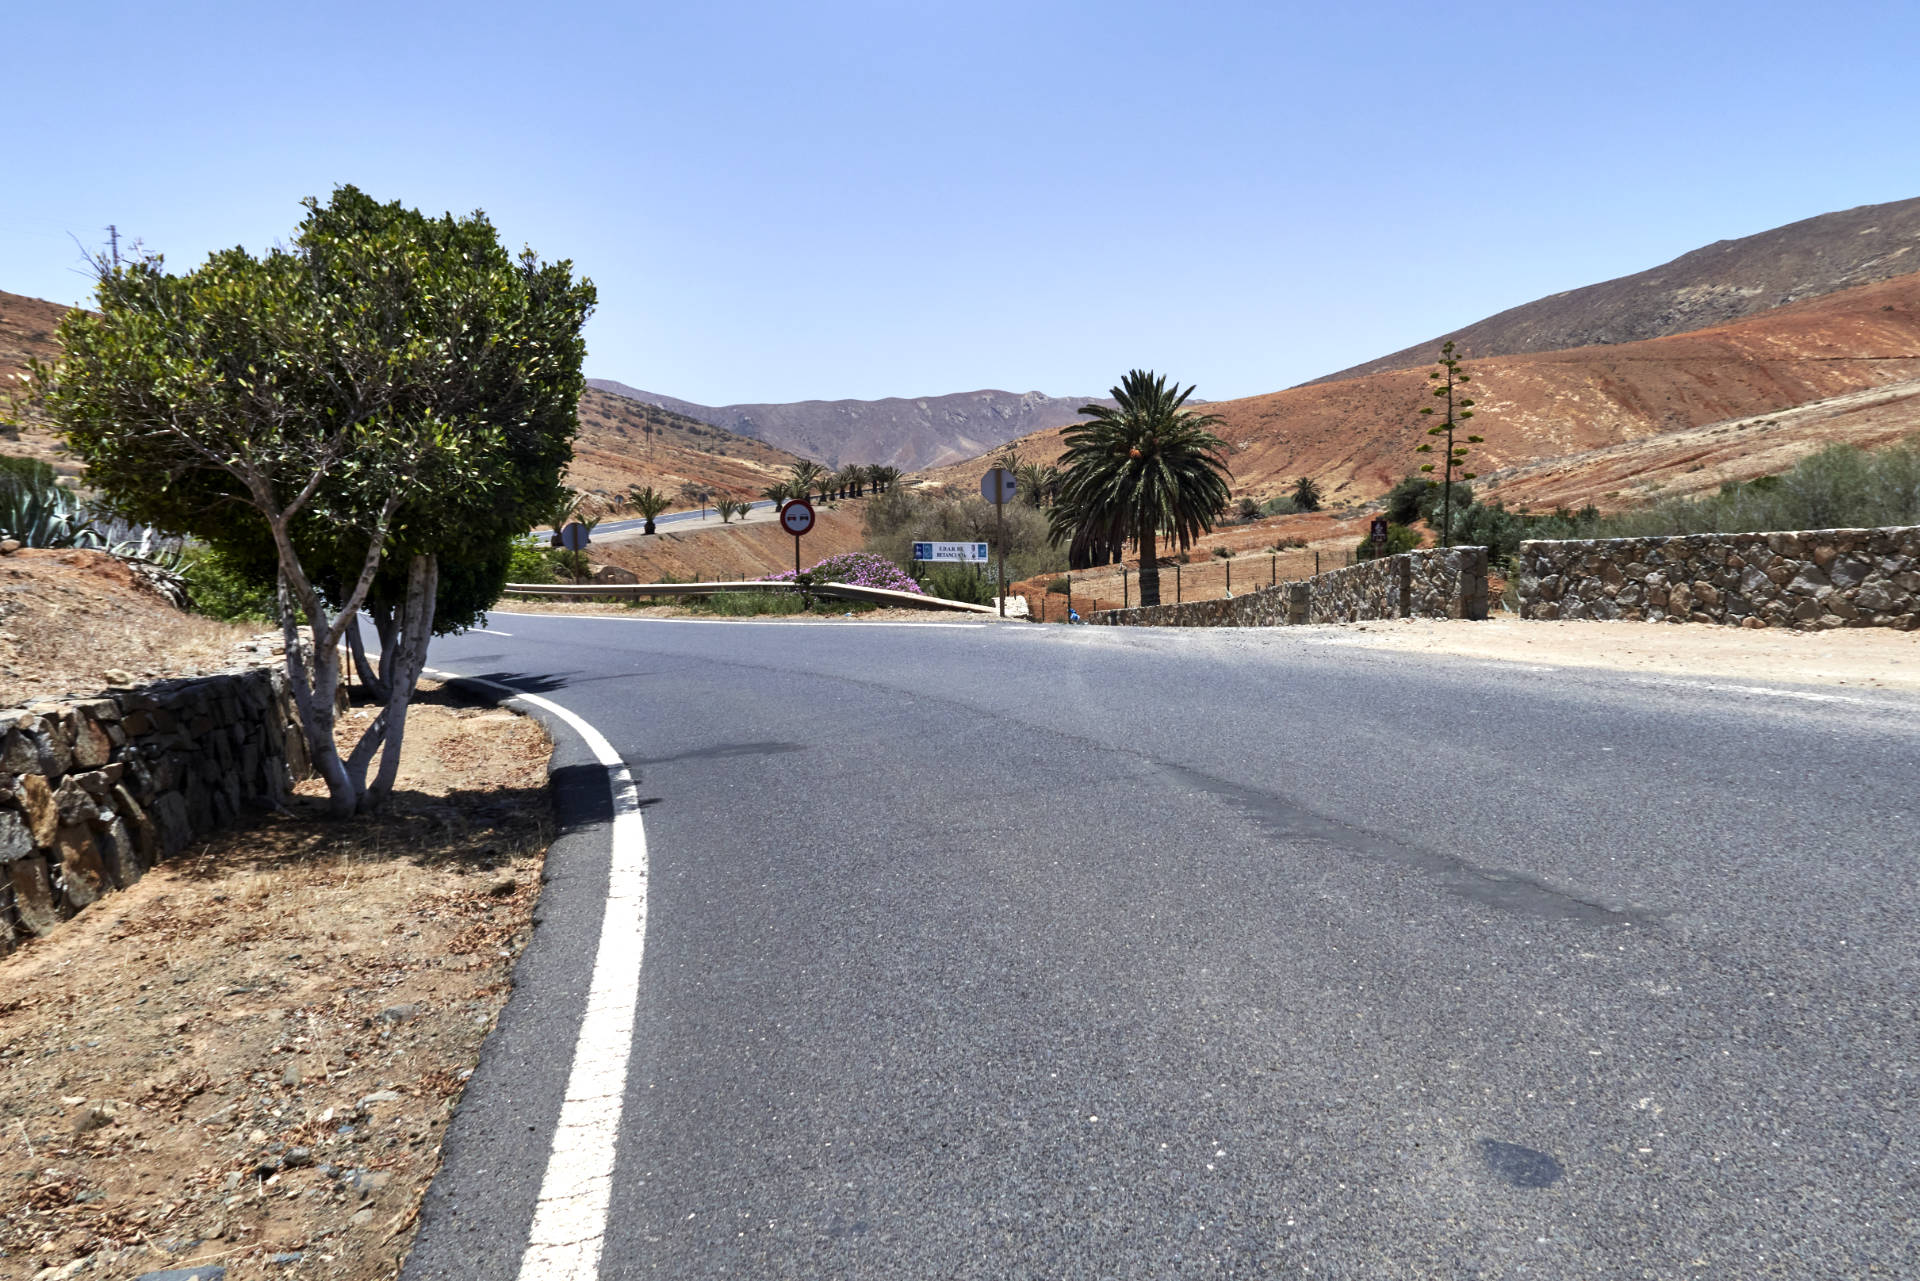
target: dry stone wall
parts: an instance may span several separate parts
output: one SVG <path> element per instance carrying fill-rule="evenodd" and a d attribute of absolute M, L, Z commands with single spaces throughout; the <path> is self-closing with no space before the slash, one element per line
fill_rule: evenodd
<path fill-rule="evenodd" d="M 1358 621 L 1407 617 L 1485 619 L 1487 610 L 1487 550 L 1478 546 L 1418 551 L 1367 561 L 1301 581 L 1255 591 L 1245 596 L 1089 613 L 1086 622 L 1107 625 L 1191 627 L 1251 626 Z"/>
<path fill-rule="evenodd" d="M 1519 611 L 1523 618 L 1690 622 L 1806 629 L 1881 626 L 1910 630 L 1920 627 L 1920 527 L 1698 535 L 1601 540 L 1531 541 L 1520 544 Z"/>
<path fill-rule="evenodd" d="M 176 679 L 87 699 L 49 700 L 0 713 L 0 955 L 29 935 L 44 935 L 110 890 L 130 885 L 157 862 L 232 821 L 250 807 L 278 805 L 308 770 L 305 746 L 284 669 L 262 665 L 206 677 Z"/>

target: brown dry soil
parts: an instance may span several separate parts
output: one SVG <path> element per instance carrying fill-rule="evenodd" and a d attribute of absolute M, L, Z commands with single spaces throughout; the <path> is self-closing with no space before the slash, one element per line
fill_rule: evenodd
<path fill-rule="evenodd" d="M 1591 469 L 1572 465 L 1549 486 L 1515 486 L 1508 503 L 1551 501 L 1615 510 L 1643 500 L 1632 484 L 1643 475 L 1667 481 L 1670 493 L 1709 483 L 1687 470 L 1701 445 L 1694 429 L 1780 415 L 1785 409 L 1920 378 L 1920 272 L 1761 312 L 1718 327 L 1636 342 L 1469 360 L 1475 401 L 1473 469 L 1484 476 L 1632 442 L 1645 443 L 1625 458 L 1603 453 Z M 1284 494 L 1302 474 L 1320 482 L 1329 507 L 1372 500 L 1424 461 L 1412 453 L 1431 421 L 1417 416 L 1419 406 L 1431 404 L 1425 367 L 1384 372 L 1203 406 L 1224 420 L 1214 429 L 1227 443 L 1235 497 Z M 1868 445 L 1920 428 L 1920 404 L 1909 398 L 1904 407 L 1875 415 L 1810 415 L 1782 424 L 1771 445 L 1790 446 L 1802 431 L 1811 445 L 1844 442 Z M 1059 429 L 1023 436 L 1015 445 L 1027 461 L 1052 462 L 1064 449 Z M 972 487 L 982 464 L 974 461 L 927 472 L 929 480 Z M 1711 483 L 1761 474 L 1737 465 L 1743 442 Z M 1504 481 L 1492 496 L 1507 496 Z"/>
<path fill-rule="evenodd" d="M 237 652 L 260 630 L 182 613 L 130 571 L 126 563 L 102 551 L 22 549 L 0 557 L 0 706 L 13 706 L 30 699 L 69 691 L 84 696 L 106 687 L 227 669 L 244 660 Z"/>
<path fill-rule="evenodd" d="M 437 1166 L 442 1133 L 508 990 L 512 965 L 527 936 L 552 818 L 545 772 L 551 745 L 536 724 L 504 711 L 473 705 L 428 683 L 411 715 L 404 763 L 390 813 L 340 824 L 317 820 L 318 785 L 302 783 L 292 808 L 198 846 L 0 962 L 0 1277 L 130 1278 L 153 1270 L 219 1261 L 232 1281 L 287 1275 L 357 1281 L 393 1276 L 409 1247 L 418 1203 Z"/>

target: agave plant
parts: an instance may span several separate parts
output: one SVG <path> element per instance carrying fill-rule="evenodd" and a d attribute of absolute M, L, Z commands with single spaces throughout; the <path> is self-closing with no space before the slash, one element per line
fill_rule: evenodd
<path fill-rule="evenodd" d="M 41 483 L 10 477 L 9 482 L 0 486 L 0 537 L 10 538 L 28 547 L 43 548 L 105 548 L 106 540 L 95 520 L 72 491 L 53 483 Z"/>

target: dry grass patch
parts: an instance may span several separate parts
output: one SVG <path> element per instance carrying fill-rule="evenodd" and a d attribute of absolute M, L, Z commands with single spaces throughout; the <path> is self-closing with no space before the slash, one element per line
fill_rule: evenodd
<path fill-rule="evenodd" d="M 78 1276 L 120 1279 L 203 1261 L 225 1264 L 229 1281 L 284 1275 L 357 1281 L 394 1275 L 409 1245 L 419 1200 L 436 1169 L 442 1132 L 510 986 L 511 967 L 527 936 L 552 818 L 545 774 L 550 745 L 536 724 L 426 686 L 410 717 L 408 744 L 392 812 L 343 824 L 318 821 L 318 788 L 304 783 L 293 808 L 199 846 L 86 910 L 54 934 L 0 961 L 0 1276 L 31 1278 L 89 1260 Z"/>

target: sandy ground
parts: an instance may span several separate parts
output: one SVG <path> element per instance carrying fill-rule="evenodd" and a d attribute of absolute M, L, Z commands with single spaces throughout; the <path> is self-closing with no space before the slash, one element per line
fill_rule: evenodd
<path fill-rule="evenodd" d="M 511 967 L 527 936 L 552 820 L 545 771 L 550 745 L 536 724 L 500 710 L 470 705 L 427 684 L 413 712 L 393 810 L 380 817 L 333 824 L 312 817 L 317 785 L 303 784 L 292 813 L 270 815 L 186 852 L 0 961 L 0 1278 L 121 1278 L 208 1261 L 225 1265 L 228 1281 L 295 1275 L 345 1281 L 392 1277 L 409 1246 L 418 1202 L 437 1167 L 441 1135 L 511 984 Z"/>
<path fill-rule="evenodd" d="M 1863 627 L 1812 632 L 1777 629 L 1754 630 L 1701 625 L 1584 621 L 1520 621 L 1510 615 L 1479 623 L 1448 620 L 1398 620 L 1288 628 L 1284 634 L 1374 648 L 1551 665 L 1920 692 L 1920 633 Z"/>

